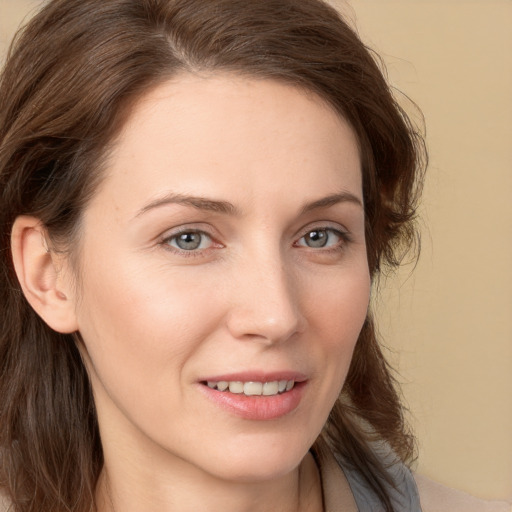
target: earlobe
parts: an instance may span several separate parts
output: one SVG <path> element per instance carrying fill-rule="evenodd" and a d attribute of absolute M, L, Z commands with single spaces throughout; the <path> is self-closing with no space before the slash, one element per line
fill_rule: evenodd
<path fill-rule="evenodd" d="M 71 292 L 71 287 L 67 285 L 61 271 L 59 263 L 61 258 L 52 253 L 48 245 L 46 231 L 39 219 L 29 216 L 19 216 L 14 223 L 11 235 L 11 244 L 12 256 L 16 273 L 26 299 L 42 319 L 54 330 L 63 333 L 69 333 L 74 332 L 78 329 L 75 312 L 75 306 Z"/>

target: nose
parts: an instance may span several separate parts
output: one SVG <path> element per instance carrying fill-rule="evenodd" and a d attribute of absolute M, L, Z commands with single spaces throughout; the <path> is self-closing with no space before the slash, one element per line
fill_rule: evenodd
<path fill-rule="evenodd" d="M 249 261 L 244 261 L 233 277 L 231 289 L 233 299 L 227 318 L 227 326 L 232 336 L 238 339 L 253 339 L 268 345 L 279 343 L 288 339 L 305 330 L 306 320 L 301 310 L 299 286 L 296 277 L 292 275 L 291 269 L 277 256 L 266 255 L 253 258 Z"/>

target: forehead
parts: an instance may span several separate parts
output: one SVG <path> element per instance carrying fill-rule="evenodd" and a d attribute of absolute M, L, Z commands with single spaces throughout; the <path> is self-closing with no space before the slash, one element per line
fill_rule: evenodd
<path fill-rule="evenodd" d="M 153 89 L 137 102 L 113 146 L 107 172 L 107 180 L 119 199 L 138 201 L 156 195 L 164 189 L 181 193 L 213 193 L 223 195 L 237 192 L 242 200 L 250 201 L 253 194 L 282 190 L 304 194 L 309 187 L 313 196 L 316 188 L 324 188 L 326 192 L 344 189 L 359 193 L 361 188 L 360 160 L 357 141 L 353 131 L 346 121 L 317 95 L 273 80 L 249 78 L 231 74 L 215 74 L 201 75 L 183 74 Z"/>

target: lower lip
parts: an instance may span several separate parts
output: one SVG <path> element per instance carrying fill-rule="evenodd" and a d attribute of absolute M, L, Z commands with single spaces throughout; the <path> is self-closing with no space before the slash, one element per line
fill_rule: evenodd
<path fill-rule="evenodd" d="M 210 388 L 204 384 L 200 384 L 201 391 L 213 402 L 222 408 L 235 415 L 244 419 L 261 421 L 277 419 L 289 414 L 297 408 L 301 400 L 305 388 L 306 382 L 298 382 L 291 390 L 278 395 L 268 396 L 247 396 L 243 394 L 237 394 Z"/>

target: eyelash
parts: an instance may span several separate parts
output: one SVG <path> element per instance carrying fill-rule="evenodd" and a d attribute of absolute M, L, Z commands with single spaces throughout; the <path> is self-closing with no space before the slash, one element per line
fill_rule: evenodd
<path fill-rule="evenodd" d="M 223 248 L 222 244 L 216 242 L 210 234 L 202 230 L 189 228 L 174 233 L 162 239 L 160 243 L 165 249 L 184 257 L 199 257 L 203 256 L 217 245 L 217 248 Z M 346 245 L 352 242 L 352 238 L 348 232 L 335 228 L 327 226 L 322 226 L 310 228 L 304 232 L 302 236 L 292 245 L 295 247 L 303 247 L 310 250 L 325 253 L 339 252 L 345 249 Z M 329 234 L 333 234 L 340 239 L 334 246 L 314 248 L 298 243 L 309 234 L 315 232 L 325 232 Z M 173 246 L 171 246 L 171 242 L 176 240 L 182 235 L 199 235 L 202 237 L 207 237 L 211 242 L 211 246 L 203 249 L 194 249 L 188 250 Z"/>

